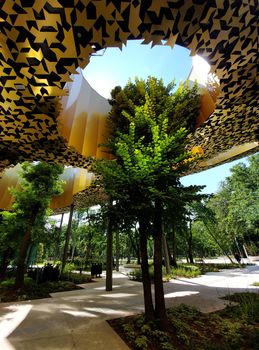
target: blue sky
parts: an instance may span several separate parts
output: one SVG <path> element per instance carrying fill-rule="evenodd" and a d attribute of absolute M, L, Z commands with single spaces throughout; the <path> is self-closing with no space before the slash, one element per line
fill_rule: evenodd
<path fill-rule="evenodd" d="M 181 179 L 182 184 L 186 186 L 193 185 L 206 185 L 206 188 L 201 192 L 206 193 L 215 193 L 219 188 L 220 184 L 226 177 L 231 175 L 230 168 L 235 165 L 241 162 L 246 164 L 248 166 L 248 162 L 247 158 L 243 158 L 239 160 L 238 160 L 209 169 L 208 170 L 183 177 Z"/>
<path fill-rule="evenodd" d="M 117 85 L 124 86 L 130 78 L 134 80 L 134 77 L 147 78 L 150 74 L 158 78 L 162 78 L 166 84 L 175 79 L 177 83 L 186 80 L 190 72 L 192 65 L 192 59 L 189 55 L 189 50 L 176 45 L 172 50 L 169 46 L 156 46 L 151 49 L 151 45 L 141 45 L 141 41 L 129 41 L 122 51 L 117 48 L 110 48 L 105 51 L 102 57 L 98 56 L 93 56 L 90 62 L 84 71 L 84 76 L 95 90 L 104 97 L 109 98 L 109 94 L 113 87 Z M 187 186 L 190 185 L 207 185 L 203 192 L 206 193 L 212 193 L 218 190 L 219 185 L 226 177 L 230 175 L 230 168 L 235 164 L 241 162 L 247 162 L 246 158 L 219 166 L 200 173 L 187 176 L 182 178 L 182 183 Z"/>
<path fill-rule="evenodd" d="M 92 56 L 91 61 L 85 69 L 84 74 L 90 85 L 104 97 L 108 97 L 111 90 L 114 86 L 119 85 L 124 86 L 130 78 L 138 77 L 147 78 L 150 74 L 158 78 L 162 78 L 166 84 L 170 82 L 175 78 L 178 82 L 187 78 L 192 66 L 192 61 L 189 55 L 189 50 L 176 46 L 172 49 L 168 46 L 156 46 L 151 49 L 150 45 L 141 45 L 141 41 L 129 41 L 122 51 L 117 48 L 111 48 L 107 49 L 102 57 L 98 56 Z"/>

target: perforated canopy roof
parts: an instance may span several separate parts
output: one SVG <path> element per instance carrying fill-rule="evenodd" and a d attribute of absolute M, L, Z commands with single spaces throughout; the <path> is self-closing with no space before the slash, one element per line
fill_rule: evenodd
<path fill-rule="evenodd" d="M 128 40 L 143 39 L 144 44 L 158 45 L 163 44 L 173 46 L 179 44 L 189 49 L 191 55 L 199 54 L 209 62 L 212 71 L 220 80 L 220 92 L 216 97 L 208 90 L 203 92 L 203 105 L 196 130 L 189 138 L 190 147 L 199 144 L 204 149 L 204 160 L 199 166 L 203 169 L 258 150 L 258 17 L 258 0 L 238 0 L 218 1 L 196 0 L 191 1 L 177 0 L 135 1 L 101 0 L 96 1 L 78 0 L 16 0 L 7 0 L 0 3 L 0 170 L 24 160 L 44 160 L 87 169 L 89 165 L 89 156 L 103 156 L 97 146 L 106 134 L 105 120 L 109 107 L 106 101 L 92 92 L 90 87 L 83 89 L 87 84 L 79 75 L 74 84 L 66 85 L 79 67 L 84 68 L 89 62 L 90 55 L 102 48 L 111 47 L 122 47 Z M 80 90 L 72 88 L 80 84 Z"/>

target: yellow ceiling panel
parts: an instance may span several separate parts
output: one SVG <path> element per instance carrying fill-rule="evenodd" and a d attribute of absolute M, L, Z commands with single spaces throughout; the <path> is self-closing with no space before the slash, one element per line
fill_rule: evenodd
<path fill-rule="evenodd" d="M 75 83 L 71 84 L 71 76 L 80 67 L 85 67 L 93 53 L 107 47 L 122 47 L 128 40 L 137 38 L 153 45 L 164 43 L 171 46 L 178 44 L 190 49 L 191 55 L 198 54 L 204 57 L 211 67 L 211 71 L 219 77 L 220 89 L 214 92 L 208 88 L 201 99 L 202 105 L 196 131 L 190 137 L 190 147 L 196 143 L 203 145 L 204 157 L 208 160 L 236 146 L 256 142 L 259 119 L 258 106 L 259 95 L 258 82 L 258 0 L 252 0 L 239 2 L 215 1 L 147 1 L 138 2 L 97 0 L 62 2 L 55 0 L 36 0 L 32 2 L 7 0 L 0 2 L 0 88 L 1 92 L 0 107 L 1 124 L 0 151 L 4 156 L 0 162 L 0 168 L 9 163 L 16 164 L 20 158 L 31 160 L 41 157 L 47 161 L 55 159 L 61 162 L 75 166 L 89 166 L 88 156 L 105 156 L 96 145 L 104 140 L 107 134 L 105 119 L 109 109 L 109 104 L 86 87 L 87 83 L 80 81 L 78 99 L 75 99 L 78 80 L 74 77 Z M 70 86 L 67 91 L 66 82 Z M 25 116 L 17 119 L 17 115 Z M 46 123 L 41 122 L 46 117 Z M 83 96 L 84 88 L 87 93 Z"/>

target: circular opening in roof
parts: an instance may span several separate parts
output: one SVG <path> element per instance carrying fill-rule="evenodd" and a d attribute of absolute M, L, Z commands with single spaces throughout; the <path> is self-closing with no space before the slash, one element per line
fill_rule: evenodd
<path fill-rule="evenodd" d="M 177 84 L 187 79 L 191 70 L 192 65 L 192 61 L 189 50 L 177 45 L 172 49 L 168 46 L 156 46 L 151 49 L 151 45 L 142 45 L 140 40 L 128 41 L 121 51 L 117 48 L 108 48 L 102 56 L 92 55 L 90 62 L 86 67 L 83 72 L 85 78 L 93 88 L 103 97 L 109 98 L 111 90 L 117 85 L 124 86 L 128 80 L 136 77 L 145 79 L 151 75 L 159 78 L 163 78 L 165 85 L 175 79 Z"/>

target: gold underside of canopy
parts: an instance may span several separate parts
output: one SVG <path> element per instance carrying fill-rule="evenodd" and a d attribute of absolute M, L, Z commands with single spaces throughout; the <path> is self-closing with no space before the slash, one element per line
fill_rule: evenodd
<path fill-rule="evenodd" d="M 107 101 L 95 93 L 78 72 L 79 67 L 84 68 L 89 62 L 91 55 L 103 48 L 116 47 L 121 48 L 129 40 L 142 39 L 144 44 L 175 46 L 176 43 L 189 49 L 191 55 L 199 54 L 210 64 L 212 73 L 218 77 L 220 86 L 217 90 L 207 87 L 202 94 L 202 105 L 195 132 L 189 136 L 189 147 L 200 145 L 204 152 L 204 159 L 199 168 L 204 169 L 258 150 L 258 102 L 259 98 L 258 77 L 258 0 L 230 1 L 164 1 L 158 0 L 148 1 L 122 1 L 90 0 L 86 1 L 74 0 L 70 1 L 46 0 L 15 1 L 7 0 L 0 3 L 0 171 L 25 160 L 41 160 L 60 163 L 77 168 L 89 169 L 92 157 L 109 157 L 108 153 L 102 152 L 98 146 L 107 136 L 106 117 L 109 107 Z M 2 203 L 8 203 L 7 196 Z M 69 203 L 68 196 L 64 202 Z"/>

